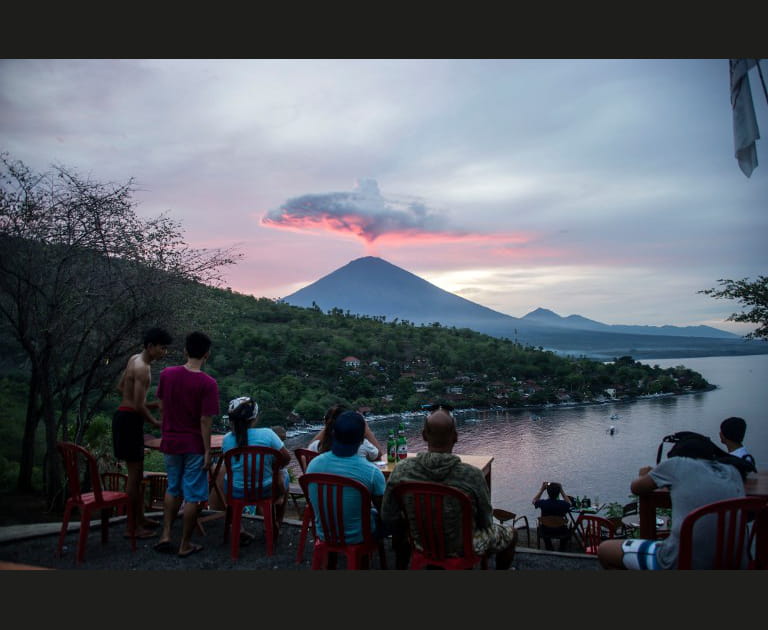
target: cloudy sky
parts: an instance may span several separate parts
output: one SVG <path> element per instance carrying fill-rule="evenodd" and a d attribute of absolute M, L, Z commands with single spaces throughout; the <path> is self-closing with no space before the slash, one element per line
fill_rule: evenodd
<path fill-rule="evenodd" d="M 737 332 L 747 331 L 723 320 L 740 306 L 696 293 L 722 279 L 768 275 L 768 145 L 757 141 L 758 166 L 748 179 L 735 161 L 728 60 L 0 60 L 0 150 L 41 172 L 58 163 L 104 183 L 135 179 L 137 211 L 147 217 L 166 212 L 183 224 L 187 242 L 194 247 L 238 247 L 245 258 L 227 272 L 227 285 L 238 291 L 273 298 L 285 296 L 361 256 L 375 255 L 473 301 L 518 318 L 538 307 L 615 324 L 706 324 Z M 768 135 L 768 103 L 755 67 L 749 73 L 759 129 Z"/>

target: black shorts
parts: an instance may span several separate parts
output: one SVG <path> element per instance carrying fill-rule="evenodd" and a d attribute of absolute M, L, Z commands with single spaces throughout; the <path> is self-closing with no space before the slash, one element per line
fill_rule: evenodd
<path fill-rule="evenodd" d="M 117 459 L 129 462 L 140 462 L 144 460 L 144 444 L 143 419 L 137 412 L 118 409 L 113 416 L 112 427 L 114 454 Z"/>

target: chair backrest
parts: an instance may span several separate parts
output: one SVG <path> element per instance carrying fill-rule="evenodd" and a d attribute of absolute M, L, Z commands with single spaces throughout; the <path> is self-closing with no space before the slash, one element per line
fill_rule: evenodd
<path fill-rule="evenodd" d="M 234 497 L 234 489 L 235 465 L 242 473 L 243 486 L 241 497 L 238 491 L 238 499 L 250 500 L 254 502 L 270 498 L 273 494 L 270 484 L 270 494 L 266 493 L 264 489 L 265 469 L 271 466 L 272 476 L 271 484 L 276 483 L 279 474 L 280 462 L 280 452 L 274 448 L 262 446 L 247 446 L 230 449 L 224 455 L 227 479 L 226 486 L 226 495 L 228 500 Z"/>
<path fill-rule="evenodd" d="M 112 491 L 127 492 L 127 474 L 113 471 L 101 472 L 101 479 L 102 489 Z"/>
<path fill-rule="evenodd" d="M 360 540 L 347 540 L 347 532 L 351 521 L 356 521 L 359 515 L 363 543 L 372 539 L 371 517 L 371 496 L 367 487 L 357 480 L 345 476 L 327 473 L 305 473 L 299 478 L 299 482 L 312 510 L 318 537 L 327 544 L 334 546 L 341 546 L 360 543 Z"/>
<path fill-rule="evenodd" d="M 474 562 L 479 560 L 473 550 L 473 537 L 474 523 L 472 502 L 468 494 L 450 485 L 431 482 L 415 482 L 405 481 L 397 484 L 393 489 L 393 493 L 408 521 L 408 533 L 412 550 L 417 550 L 428 562 L 442 563 L 453 557 L 463 557 Z M 459 508 L 459 522 L 446 522 L 448 502 L 457 503 Z"/>
<path fill-rule="evenodd" d="M 83 501 L 82 494 L 93 491 L 95 501 L 99 503 L 103 501 L 101 482 L 96 459 L 88 450 L 81 446 L 70 442 L 57 442 L 57 448 L 62 458 L 67 479 L 70 499 L 78 503 Z M 84 475 L 81 475 L 81 464 L 84 469 Z M 90 489 L 86 486 L 85 480 L 90 484 Z"/>
<path fill-rule="evenodd" d="M 694 569 L 693 558 L 696 548 L 704 544 L 710 547 L 713 555 L 711 568 L 722 570 L 748 568 L 766 568 L 766 547 L 768 540 L 765 533 L 768 526 L 768 504 L 764 498 L 750 496 L 723 500 L 704 505 L 690 512 L 681 523 L 679 538 L 678 569 Z"/>
<path fill-rule="evenodd" d="M 296 448 L 294 451 L 295 456 L 299 464 L 302 474 L 306 473 L 307 464 L 316 456 L 320 453 L 306 448 Z"/>
<path fill-rule="evenodd" d="M 577 521 L 576 525 L 583 542 L 585 553 L 590 554 L 597 554 L 597 549 L 600 543 L 604 540 L 615 538 L 615 531 L 616 527 L 615 523 L 606 518 L 592 514 L 582 512 Z"/>
<path fill-rule="evenodd" d="M 553 515 L 543 515 L 538 518 L 539 525 L 547 527 L 556 528 L 567 526 L 568 524 L 567 518 L 565 516 Z"/>

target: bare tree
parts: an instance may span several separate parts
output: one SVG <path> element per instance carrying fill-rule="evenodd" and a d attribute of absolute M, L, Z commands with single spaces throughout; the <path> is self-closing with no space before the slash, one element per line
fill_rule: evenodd
<path fill-rule="evenodd" d="M 137 350 L 143 329 L 160 324 L 172 331 L 184 319 L 189 298 L 201 285 L 221 283 L 221 270 L 241 257 L 232 250 L 200 250 L 187 247 L 179 225 L 166 215 L 144 220 L 135 213 L 133 201 L 134 180 L 118 185 L 90 181 L 59 165 L 40 175 L 2 153 L 0 162 L 0 317 L 27 357 L 29 368 L 29 391 L 17 486 L 20 491 L 32 491 L 35 434 L 41 419 L 45 428 L 44 489 L 50 500 L 59 499 L 62 479 L 55 444 L 59 438 L 80 441 L 98 406 L 113 388 L 128 355 Z"/>

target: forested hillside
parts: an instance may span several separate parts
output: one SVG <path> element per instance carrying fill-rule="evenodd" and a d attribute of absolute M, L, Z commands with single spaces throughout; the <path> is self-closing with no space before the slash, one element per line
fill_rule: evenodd
<path fill-rule="evenodd" d="M 607 396 L 606 389 L 618 397 L 706 388 L 708 384 L 700 375 L 684 369 L 665 370 L 651 368 L 624 357 L 611 365 L 586 359 L 571 359 L 465 329 L 446 328 L 437 324 L 415 325 L 407 321 L 387 322 L 379 318 L 352 315 L 336 309 L 324 314 L 319 308 L 300 308 L 265 299 L 212 289 L 207 303 L 216 305 L 217 315 L 210 331 L 215 344 L 208 369 L 219 381 L 223 401 L 238 395 L 252 395 L 259 401 L 267 423 L 283 423 L 297 420 L 318 421 L 327 407 L 340 401 L 376 414 L 416 409 L 427 402 L 450 401 L 458 407 L 512 406 L 587 401 Z"/>

